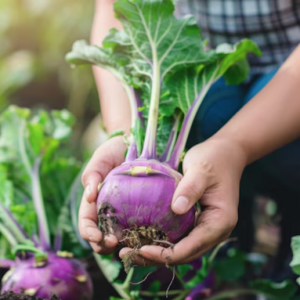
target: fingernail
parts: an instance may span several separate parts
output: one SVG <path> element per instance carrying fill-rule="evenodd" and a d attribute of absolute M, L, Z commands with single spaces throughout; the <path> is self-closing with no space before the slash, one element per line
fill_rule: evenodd
<path fill-rule="evenodd" d="M 187 198 L 183 196 L 179 196 L 175 201 L 174 205 L 173 203 L 173 208 L 175 212 L 181 213 L 185 213 L 188 209 L 189 202 Z"/>
<path fill-rule="evenodd" d="M 91 194 L 91 188 L 90 184 L 88 184 L 85 189 L 85 196 L 87 200 L 88 200 Z"/>

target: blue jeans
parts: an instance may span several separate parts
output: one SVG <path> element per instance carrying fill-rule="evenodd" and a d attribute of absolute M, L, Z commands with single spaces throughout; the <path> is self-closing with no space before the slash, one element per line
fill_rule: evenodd
<path fill-rule="evenodd" d="M 227 85 L 223 78 L 219 79 L 211 88 L 207 94 L 196 116 L 188 143 L 189 147 L 208 138 L 214 134 L 245 104 L 249 101 L 269 82 L 276 72 L 278 70 L 265 74 L 250 80 L 246 84 L 238 85 Z M 262 170 L 268 174 L 272 174 L 272 177 L 284 184 L 290 189 L 300 193 L 300 139 L 299 139 L 277 150 L 256 162 Z M 288 106 L 288 98 L 286 100 Z"/>

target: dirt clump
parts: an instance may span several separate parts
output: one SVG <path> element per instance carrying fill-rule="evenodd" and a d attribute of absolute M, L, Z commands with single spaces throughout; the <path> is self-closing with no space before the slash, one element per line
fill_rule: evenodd
<path fill-rule="evenodd" d="M 0 300 L 60 300 L 56 295 L 52 295 L 50 299 L 43 299 L 38 297 L 22 294 L 18 294 L 11 291 L 10 292 L 6 292 L 1 295 L 0 296 Z"/>

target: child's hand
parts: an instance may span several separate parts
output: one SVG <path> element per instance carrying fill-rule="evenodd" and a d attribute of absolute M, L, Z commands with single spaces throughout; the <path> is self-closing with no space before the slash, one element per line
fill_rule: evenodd
<path fill-rule="evenodd" d="M 135 263 L 142 265 L 146 264 L 151 265 L 165 265 L 166 261 L 170 265 L 183 264 L 189 262 L 202 255 L 210 249 L 227 238 L 237 223 L 238 215 L 239 186 L 240 178 L 246 162 L 244 152 L 238 147 L 229 142 L 222 140 L 211 139 L 192 148 L 186 155 L 183 163 L 184 175 L 175 192 L 173 199 L 172 208 L 175 213 L 182 214 L 192 207 L 198 200 L 201 205 L 202 211 L 197 221 L 197 225 L 188 236 L 175 245 L 174 249 L 164 249 L 158 246 L 146 246 L 142 247 L 140 253 L 144 258 L 136 256 Z M 121 258 L 131 249 L 123 248 L 120 253 Z"/>
<path fill-rule="evenodd" d="M 85 189 L 81 203 L 79 214 L 79 231 L 82 237 L 88 241 L 89 241 L 94 251 L 103 254 L 108 254 L 113 252 L 118 243 L 117 237 L 111 235 L 107 236 L 103 239 L 103 236 L 101 232 L 98 228 L 98 220 L 97 215 L 96 200 L 98 192 L 97 190 L 99 183 L 103 182 L 107 174 L 114 168 L 120 165 L 124 160 L 124 155 L 126 150 L 126 146 L 123 141 L 123 137 L 117 136 L 107 141 L 97 149 L 86 167 L 82 176 L 82 183 Z"/>

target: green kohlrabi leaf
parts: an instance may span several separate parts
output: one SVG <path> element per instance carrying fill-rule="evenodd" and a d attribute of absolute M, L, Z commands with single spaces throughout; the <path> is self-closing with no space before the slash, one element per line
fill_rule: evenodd
<path fill-rule="evenodd" d="M 294 236 L 292 239 L 291 245 L 293 253 L 293 258 L 290 264 L 295 274 L 300 275 L 300 236 Z"/>
<path fill-rule="evenodd" d="M 116 280 L 119 275 L 122 265 L 119 261 L 114 260 L 113 255 L 101 255 L 94 253 L 94 256 L 98 265 L 108 281 L 111 283 L 112 283 Z"/>
<path fill-rule="evenodd" d="M 168 155 L 163 155 L 163 159 L 176 170 L 182 155 L 193 120 L 207 92 L 216 80 L 223 76 L 228 84 L 239 84 L 247 78 L 249 70 L 247 59 L 247 54 L 261 55 L 260 50 L 252 41 L 245 39 L 235 45 L 225 44 L 220 45 L 215 49 L 205 49 L 207 43 L 201 38 L 200 30 L 192 16 L 185 16 L 179 19 L 175 18 L 173 0 L 117 0 L 114 4 L 115 16 L 123 24 L 123 31 L 112 29 L 104 40 L 101 49 L 97 46 L 89 46 L 81 41 L 74 44 L 73 51 L 66 55 L 66 59 L 72 64 L 94 64 L 104 67 L 114 74 L 119 79 L 128 95 L 132 109 L 132 131 L 135 141 L 139 146 L 142 139 L 143 142 L 142 158 L 151 159 L 161 155 L 165 147 Z M 175 134 L 174 144 L 164 137 L 171 136 L 173 125 L 181 112 L 185 115 L 180 134 Z M 135 121 L 137 107 L 144 107 L 143 114 L 145 131 L 136 128 L 140 123 Z M 136 105 L 133 89 L 140 91 L 140 97 L 143 102 L 141 106 Z M 176 129 L 176 133 L 180 131 L 180 126 Z M 166 122 L 171 122 L 167 127 Z"/>
<path fill-rule="evenodd" d="M 295 284 L 290 280 L 286 280 L 281 283 L 276 283 L 266 280 L 255 280 L 250 283 L 250 286 L 256 290 L 261 292 L 269 298 L 267 299 L 274 300 L 287 300 L 292 299 L 292 298 L 295 294 L 297 290 L 297 288 Z"/>
<path fill-rule="evenodd" d="M 60 212 L 66 200 L 74 180 L 79 174 L 82 164 L 75 159 L 65 147 L 61 147 L 70 138 L 75 118 L 67 110 L 48 112 L 44 110 L 32 110 L 11 106 L 0 115 L 0 196 L 1 204 L 12 213 L 14 217 L 29 237 L 42 244 L 46 247 L 50 247 L 50 238 L 56 236 Z M 12 230 L 11 223 L 6 225 L 16 235 L 16 230 Z M 18 242 L 24 243 L 18 237 Z"/>
<path fill-rule="evenodd" d="M 173 16 L 174 8 L 172 1 L 166 0 L 147 1 L 141 0 L 132 1 L 124 0 L 120 0 L 114 3 L 116 16 L 121 22 L 128 37 L 125 42 L 131 46 L 130 59 L 134 69 L 139 72 L 151 77 L 158 75 L 161 80 L 170 72 L 178 68 L 192 64 L 206 62 L 210 59 L 211 52 L 203 50 L 200 31 L 193 16 L 187 16 L 181 19 L 177 19 Z M 153 72 L 156 67 L 157 69 Z"/>
<path fill-rule="evenodd" d="M 197 104 L 197 111 L 200 106 L 208 90 L 214 82 L 224 75 L 227 82 L 231 84 L 238 84 L 242 82 L 248 77 L 249 67 L 245 56 L 250 52 L 260 55 L 260 52 L 257 46 L 251 41 L 247 39 L 245 39 L 235 45 L 221 44 L 215 51 L 214 60 L 206 65 L 201 65 L 191 68 L 187 68 L 182 71 L 176 72 L 166 83 L 166 88 L 169 92 L 169 97 L 161 101 L 161 106 L 160 108 L 163 114 L 170 115 L 174 112 L 174 108 L 177 107 L 186 115 L 193 104 Z"/>
<path fill-rule="evenodd" d="M 193 270 L 193 266 L 189 264 L 185 264 L 183 265 L 178 265 L 177 270 L 178 268 L 178 272 L 181 278 L 183 278 L 189 271 Z"/>
<path fill-rule="evenodd" d="M 73 47 L 71 52 L 66 55 L 66 60 L 72 65 L 88 65 L 86 64 L 97 65 L 103 67 L 107 69 L 112 73 L 123 83 L 130 82 L 130 80 L 126 73 L 126 64 L 130 62 L 127 58 L 121 55 L 112 54 L 111 52 L 105 49 L 100 48 L 96 46 L 89 46 L 83 39 L 74 43 Z"/>

